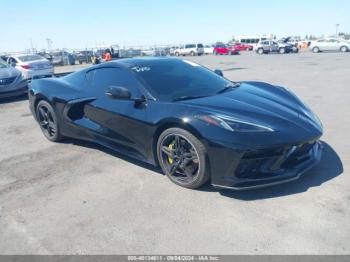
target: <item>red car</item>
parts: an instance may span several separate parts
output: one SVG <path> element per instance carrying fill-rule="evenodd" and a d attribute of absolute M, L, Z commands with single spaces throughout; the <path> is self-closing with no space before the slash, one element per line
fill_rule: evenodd
<path fill-rule="evenodd" d="M 230 55 L 239 54 L 239 52 L 234 46 L 230 46 L 232 47 L 223 44 L 219 44 L 215 46 L 213 52 L 216 55 Z"/>
<path fill-rule="evenodd" d="M 249 51 L 253 50 L 253 46 L 248 44 L 238 43 L 237 43 L 234 45 L 235 49 L 236 49 L 240 51 Z"/>

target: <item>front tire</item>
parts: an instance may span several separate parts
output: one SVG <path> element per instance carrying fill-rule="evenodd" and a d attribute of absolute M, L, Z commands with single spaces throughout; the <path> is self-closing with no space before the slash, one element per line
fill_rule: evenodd
<path fill-rule="evenodd" d="M 45 137 L 49 140 L 53 142 L 57 142 L 63 139 L 62 135 L 60 133 L 58 119 L 56 114 L 53 108 L 47 101 L 43 100 L 41 100 L 38 104 L 36 108 L 36 115 L 41 129 Z"/>
<path fill-rule="evenodd" d="M 180 128 L 170 128 L 166 130 L 159 136 L 157 144 L 157 155 L 159 163 L 163 171 L 172 182 L 183 187 L 193 189 L 200 187 L 209 180 L 209 167 L 206 158 L 206 150 L 202 142 L 197 139 L 192 133 Z"/>
<path fill-rule="evenodd" d="M 179 52 L 175 52 L 175 56 L 178 57 L 179 57 Z"/>
<path fill-rule="evenodd" d="M 259 48 L 257 52 L 259 53 L 257 54 L 263 55 L 264 54 L 264 50 L 261 48 Z"/>
<path fill-rule="evenodd" d="M 286 51 L 285 48 L 284 49 L 283 47 L 279 49 L 279 53 L 281 54 L 285 54 Z"/>

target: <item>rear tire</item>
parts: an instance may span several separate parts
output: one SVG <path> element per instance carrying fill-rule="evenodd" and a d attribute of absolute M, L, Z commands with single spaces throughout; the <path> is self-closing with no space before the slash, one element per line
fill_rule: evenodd
<path fill-rule="evenodd" d="M 321 50 L 317 47 L 315 47 L 312 49 L 313 53 L 319 53 L 320 51 Z"/>
<path fill-rule="evenodd" d="M 261 48 L 260 48 L 257 50 L 258 54 L 263 55 L 264 54 L 264 50 Z"/>
<path fill-rule="evenodd" d="M 193 51 L 191 51 L 190 54 L 191 56 L 195 56 L 195 52 Z"/>
<path fill-rule="evenodd" d="M 60 132 L 60 129 L 58 119 L 54 109 L 47 101 L 43 100 L 41 100 L 38 104 L 36 108 L 36 116 L 41 129 L 45 137 L 49 140 L 53 142 L 59 142 L 63 137 Z"/>
<path fill-rule="evenodd" d="M 157 144 L 157 155 L 159 163 L 165 175 L 174 183 L 183 187 L 193 189 L 200 187 L 209 180 L 209 166 L 207 160 L 206 150 L 202 142 L 197 139 L 192 133 L 180 128 L 170 128 L 166 130 L 159 136 Z"/>
<path fill-rule="evenodd" d="M 341 52 L 347 52 L 348 50 L 349 49 L 345 46 L 342 46 L 340 49 Z"/>
<path fill-rule="evenodd" d="M 175 52 L 175 56 L 178 57 L 179 57 L 179 53 L 177 52 Z"/>

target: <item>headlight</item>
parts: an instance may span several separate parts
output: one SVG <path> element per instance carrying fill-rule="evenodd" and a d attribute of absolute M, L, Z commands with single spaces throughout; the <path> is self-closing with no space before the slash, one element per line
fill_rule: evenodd
<path fill-rule="evenodd" d="M 228 116 L 208 115 L 198 115 L 194 117 L 205 122 L 208 124 L 214 125 L 225 129 L 230 131 L 237 132 L 273 132 L 274 130 L 270 127 L 237 119 Z"/>

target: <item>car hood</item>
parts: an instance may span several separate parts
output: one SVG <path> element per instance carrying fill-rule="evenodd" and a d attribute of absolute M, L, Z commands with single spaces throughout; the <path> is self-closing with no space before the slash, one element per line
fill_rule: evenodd
<path fill-rule="evenodd" d="M 9 68 L 1 68 L 0 71 L 0 79 L 2 79 L 16 77 L 21 73 L 16 69 L 12 67 L 7 67 Z"/>
<path fill-rule="evenodd" d="M 322 126 L 318 119 L 311 110 L 307 107 L 292 93 L 281 87 L 259 82 L 243 82 L 239 87 L 225 93 L 218 95 L 185 101 L 184 103 L 189 104 L 208 114 L 212 114 L 228 116 L 236 119 L 254 123 L 267 126 L 277 131 L 280 131 L 288 129 L 290 133 L 297 129 L 299 133 L 301 129 L 308 133 L 312 133 L 313 136 L 320 136 L 322 133 Z"/>

